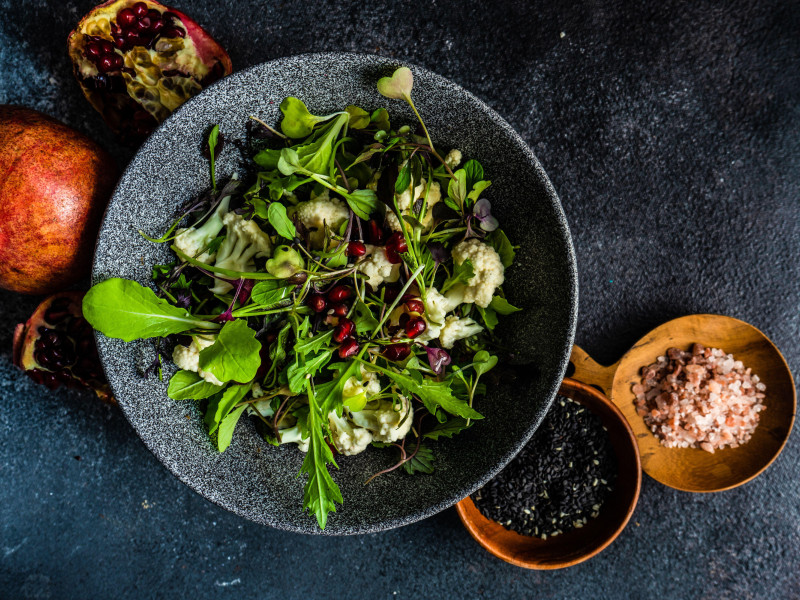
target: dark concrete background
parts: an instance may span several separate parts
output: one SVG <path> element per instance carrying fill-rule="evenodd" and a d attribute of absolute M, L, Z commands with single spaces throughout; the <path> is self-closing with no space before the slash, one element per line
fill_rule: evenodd
<path fill-rule="evenodd" d="M 547 170 L 562 199 L 572 230 L 579 263 L 581 295 L 577 341 L 600 361 L 612 362 L 649 329 L 673 317 L 698 312 L 724 313 L 757 325 L 780 347 L 794 372 L 800 372 L 800 47 L 800 3 L 791 2 L 623 2 L 595 3 L 453 1 L 380 3 L 179 1 L 174 5 L 190 13 L 227 47 L 237 69 L 287 54 L 328 50 L 370 51 L 416 62 L 457 82 L 489 103 L 525 137 Z M 6 319 L 0 333 L 0 592 L 2 598 L 332 598 L 702 598 L 715 599 L 800 598 L 800 486 L 797 469 L 800 447 L 796 434 L 773 466 L 753 483 L 714 496 L 674 492 L 646 478 L 632 522 L 612 546 L 587 563 L 559 572 L 528 572 L 495 560 L 471 540 L 452 509 L 421 523 L 382 534 L 336 539 L 300 536 L 252 525 L 210 504 L 177 481 L 146 450 L 118 410 L 102 406 L 87 394 L 46 391 L 23 378 L 10 364 L 11 329 L 34 308 L 37 300 L 0 292 Z M 58 117 L 95 138 L 125 163 L 131 153 L 116 144 L 73 81 L 65 49 L 66 35 L 92 2 L 0 2 L 0 102 L 25 104 Z"/>

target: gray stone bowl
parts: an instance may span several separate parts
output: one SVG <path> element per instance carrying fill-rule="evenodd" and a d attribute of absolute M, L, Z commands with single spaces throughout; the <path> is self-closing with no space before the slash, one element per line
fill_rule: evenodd
<path fill-rule="evenodd" d="M 513 355 L 495 370 L 499 375 L 476 405 L 486 418 L 456 438 L 431 444 L 437 461 L 435 474 L 411 476 L 397 470 L 363 485 L 368 476 L 396 462 L 395 449 L 371 449 L 354 457 L 337 457 L 339 468 L 331 471 L 343 494 L 345 504 L 330 516 L 325 534 L 360 534 L 403 526 L 442 511 L 478 489 L 503 468 L 534 433 L 558 389 L 568 361 L 576 322 L 577 300 L 576 264 L 568 227 L 557 195 L 532 151 L 506 121 L 468 91 L 425 69 L 411 66 L 415 79 L 413 96 L 438 148 L 460 148 L 466 156 L 480 160 L 493 184 L 486 194 L 511 242 L 519 246 L 515 264 L 508 270 L 505 287 L 511 301 L 525 310 L 503 319 L 500 336 Z M 401 65 L 396 60 L 370 55 L 322 52 L 274 60 L 231 75 L 180 107 L 143 145 L 120 180 L 99 234 L 93 271 L 94 282 L 114 276 L 149 284 L 152 264 L 174 261 L 166 244 L 152 244 L 139 235 L 139 229 L 157 237 L 169 227 L 180 204 L 210 187 L 208 162 L 199 151 L 204 132 L 217 123 L 228 142 L 217 164 L 218 178 L 240 169 L 241 154 L 232 141 L 245 139 L 245 125 L 251 114 L 271 124 L 279 123 L 281 99 L 290 95 L 303 99 L 313 113 L 326 114 L 354 103 L 368 110 L 386 106 L 394 123 L 416 121 L 405 103 L 382 98 L 375 89 L 376 80 Z M 302 479 L 295 478 L 304 456 L 294 445 L 276 448 L 261 439 L 248 419 L 241 419 L 229 449 L 220 455 L 211 445 L 195 403 L 169 400 L 165 389 L 173 368 L 167 365 L 164 381 L 139 374 L 153 356 L 151 341 L 125 342 L 96 335 L 105 371 L 121 408 L 149 450 L 182 481 L 214 503 L 254 522 L 301 533 L 320 533 L 314 518 L 302 512 Z"/>

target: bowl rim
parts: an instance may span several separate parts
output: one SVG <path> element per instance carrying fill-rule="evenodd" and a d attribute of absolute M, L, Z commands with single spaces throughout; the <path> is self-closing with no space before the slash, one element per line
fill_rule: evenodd
<path fill-rule="evenodd" d="M 583 554 L 570 560 L 543 562 L 519 559 L 500 543 L 483 535 L 479 524 L 493 524 L 502 527 L 481 513 L 470 496 L 465 497 L 455 507 L 463 525 L 474 539 L 488 552 L 501 560 L 519 567 L 535 570 L 558 570 L 579 564 L 595 556 L 611 545 L 627 526 L 634 512 L 639 500 L 643 475 L 637 441 L 634 433 L 627 420 L 618 408 L 609 398 L 592 386 L 570 378 L 564 378 L 558 392 L 561 396 L 565 390 L 582 392 L 590 395 L 607 407 L 628 435 L 623 438 L 632 449 L 636 465 L 636 474 L 635 489 L 624 518 L 610 534 L 599 544 Z M 533 537 L 544 545 L 548 541 Z M 516 533 L 521 538 L 530 537 Z M 559 538 L 548 538 L 552 540 Z"/>
<path fill-rule="evenodd" d="M 154 138 L 165 126 L 193 109 L 196 103 L 201 102 L 214 90 L 227 84 L 231 78 L 238 78 L 267 67 L 295 61 L 321 60 L 341 58 L 356 58 L 373 61 L 379 66 L 390 65 L 403 66 L 454 88 L 503 129 L 518 145 L 543 185 L 546 196 L 552 205 L 565 246 L 568 271 L 564 276 L 568 284 L 569 309 L 567 338 L 558 361 L 558 372 L 547 392 L 547 398 L 540 415 L 532 421 L 511 452 L 499 458 L 496 465 L 473 483 L 467 495 L 473 493 L 498 474 L 516 455 L 532 437 L 558 393 L 560 382 L 568 367 L 577 325 L 579 290 L 576 254 L 566 216 L 559 196 L 541 164 L 526 141 L 496 110 L 462 86 L 446 77 L 410 61 L 368 52 L 321 51 L 282 56 L 238 70 L 210 85 L 173 111 L 143 142 L 123 171 L 106 208 L 96 242 L 92 266 L 92 283 L 97 282 L 100 244 L 104 233 L 110 209 L 122 187 L 122 183 L 136 170 L 141 157 L 150 153 Z M 379 532 L 407 525 L 430 517 L 458 503 L 464 490 L 451 494 L 446 499 L 429 505 L 426 509 L 385 519 L 376 524 L 351 526 L 338 530 L 329 526 L 324 530 L 305 528 L 296 524 L 264 517 L 260 522 L 219 498 L 210 498 L 201 490 L 198 482 L 163 459 L 159 448 L 140 435 L 139 429 L 126 407 L 126 402 L 122 399 L 118 404 L 126 418 L 145 446 L 166 469 L 180 481 L 206 500 L 249 521 L 297 533 L 328 535 L 351 535 Z M 101 354 L 101 364 L 106 375 L 106 361 L 102 360 L 102 335 L 95 330 L 94 335 Z"/>

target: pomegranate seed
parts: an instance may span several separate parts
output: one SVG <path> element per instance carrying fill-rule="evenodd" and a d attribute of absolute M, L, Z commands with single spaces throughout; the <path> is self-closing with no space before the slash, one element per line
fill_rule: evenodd
<path fill-rule="evenodd" d="M 108 54 L 114 52 L 114 45 L 107 40 L 103 40 L 99 43 L 102 54 Z"/>
<path fill-rule="evenodd" d="M 355 324 L 352 320 L 345 318 L 340 318 L 338 325 L 334 329 L 333 339 L 337 342 L 342 342 L 347 339 L 350 338 L 355 331 Z"/>
<path fill-rule="evenodd" d="M 163 29 L 164 25 L 164 21 L 160 18 L 151 19 L 150 30 L 151 32 L 156 33 Z"/>
<path fill-rule="evenodd" d="M 390 303 L 394 301 L 397 297 L 400 291 L 400 287 L 399 284 L 387 284 L 384 288 L 384 302 Z"/>
<path fill-rule="evenodd" d="M 174 27 L 169 27 L 163 30 L 162 36 L 166 38 L 170 38 L 185 37 L 185 33 L 182 29 L 172 26 Z"/>
<path fill-rule="evenodd" d="M 151 19 L 147 16 L 146 16 L 139 19 L 136 24 L 136 28 L 141 32 L 145 32 L 150 28 L 151 24 Z"/>
<path fill-rule="evenodd" d="M 354 339 L 350 338 L 341 344 L 338 350 L 338 354 L 340 358 L 345 359 L 355 355 L 359 350 L 359 346 L 358 342 Z"/>
<path fill-rule="evenodd" d="M 418 298 L 412 298 L 405 301 L 405 304 L 409 311 L 421 314 L 425 311 L 424 303 Z"/>
<path fill-rule="evenodd" d="M 404 253 L 408 251 L 408 247 L 404 237 L 401 232 L 395 232 L 387 239 L 386 246 L 387 250 L 391 248 L 393 250 L 398 253 Z"/>
<path fill-rule="evenodd" d="M 404 344 L 395 344 L 386 346 L 382 353 L 383 356 L 389 360 L 394 361 L 402 360 L 409 356 L 411 350 L 409 344 L 402 343 Z"/>
<path fill-rule="evenodd" d="M 385 239 L 385 234 L 382 228 L 375 219 L 369 220 L 368 235 L 368 239 L 371 244 L 376 245 L 381 243 Z"/>
<path fill-rule="evenodd" d="M 118 13 L 116 19 L 117 23 L 121 28 L 125 29 L 129 29 L 135 25 L 137 18 L 133 11 L 129 8 L 125 8 Z"/>
<path fill-rule="evenodd" d="M 384 250 L 387 260 L 392 264 L 401 264 L 402 260 L 395 250 L 388 247 L 387 246 Z"/>
<path fill-rule="evenodd" d="M 103 72 L 108 72 L 114 70 L 115 66 L 113 65 L 115 64 L 114 57 L 110 55 L 104 55 L 100 60 L 98 64 L 99 70 Z"/>
<path fill-rule="evenodd" d="M 91 57 L 99 57 L 102 53 L 100 45 L 94 42 L 90 42 L 86 47 L 86 54 Z"/>
<path fill-rule="evenodd" d="M 328 300 L 335 303 L 339 303 L 343 302 L 351 297 L 353 292 L 351 288 L 345 285 L 335 285 L 327 294 Z"/>
<path fill-rule="evenodd" d="M 356 241 L 348 243 L 347 252 L 348 256 L 358 257 L 363 256 L 366 252 L 366 248 L 364 243 Z"/>
<path fill-rule="evenodd" d="M 117 70 L 121 68 L 123 66 L 124 62 L 122 57 L 118 54 L 114 53 L 115 54 L 111 55 L 113 59 L 114 69 Z"/>
<path fill-rule="evenodd" d="M 125 40 L 129 47 L 137 46 L 141 46 L 146 44 L 144 38 L 134 31 L 132 30 L 126 32 L 125 36 Z"/>
<path fill-rule="evenodd" d="M 411 318 L 409 314 L 404 312 L 400 315 L 398 319 L 398 323 L 401 327 L 405 328 L 410 318 Z"/>
<path fill-rule="evenodd" d="M 427 328 L 427 324 L 424 318 L 420 317 L 416 317 L 411 319 L 406 323 L 405 328 L 406 333 L 409 338 L 414 338 L 423 333 Z"/>
<path fill-rule="evenodd" d="M 153 18 L 161 18 L 163 14 L 159 11 L 155 9 L 149 9 L 148 13 L 148 17 Z"/>
<path fill-rule="evenodd" d="M 315 294 L 310 296 L 307 303 L 316 313 L 320 313 L 324 311 L 327 306 L 327 302 L 324 296 L 320 294 Z"/>
<path fill-rule="evenodd" d="M 124 35 L 119 34 L 115 34 L 113 37 L 114 43 L 117 48 L 123 49 L 125 46 L 126 41 Z"/>
<path fill-rule="evenodd" d="M 331 307 L 334 315 L 340 317 L 345 317 L 348 312 L 348 306 L 342 302 Z"/>
<path fill-rule="evenodd" d="M 145 2 L 136 2 L 132 7 L 132 11 L 135 15 L 135 16 L 140 18 L 147 15 L 149 10 Z"/>

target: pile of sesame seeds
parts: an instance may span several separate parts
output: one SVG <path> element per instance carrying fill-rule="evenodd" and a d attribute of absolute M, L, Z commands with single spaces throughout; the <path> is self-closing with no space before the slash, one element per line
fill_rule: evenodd
<path fill-rule="evenodd" d="M 585 525 L 590 518 L 598 517 L 603 503 L 613 488 L 617 472 L 616 458 L 607 432 L 598 417 L 579 404 L 563 396 L 558 396 L 545 419 L 531 440 L 513 461 L 494 479 L 472 496 L 476 506 L 485 516 L 516 532 L 545 539 Z"/>

